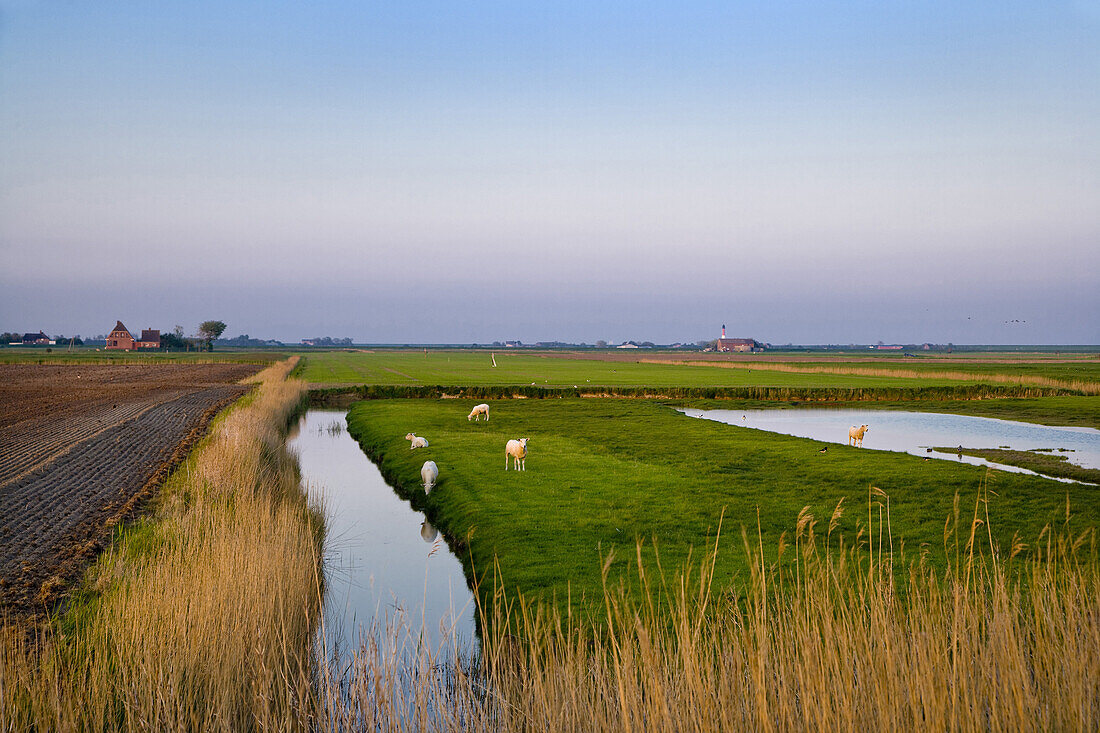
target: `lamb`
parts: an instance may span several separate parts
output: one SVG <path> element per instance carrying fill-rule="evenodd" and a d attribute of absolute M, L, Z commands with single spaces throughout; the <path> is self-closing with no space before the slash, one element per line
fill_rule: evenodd
<path fill-rule="evenodd" d="M 849 430 L 849 445 L 854 445 L 857 447 L 862 447 L 862 444 L 865 434 L 869 428 L 865 423 L 859 427 L 852 426 Z"/>
<path fill-rule="evenodd" d="M 422 437 L 415 436 L 415 434 L 410 432 L 405 437 L 405 439 L 411 441 L 410 449 L 422 448 L 430 446 L 429 445 L 428 441 Z"/>
<path fill-rule="evenodd" d="M 474 406 L 468 417 L 468 421 L 471 420 L 477 421 L 482 414 L 487 422 L 489 419 L 489 405 L 484 403 Z"/>
<path fill-rule="evenodd" d="M 422 465 L 421 474 L 424 484 L 425 493 L 428 494 L 437 481 L 439 474 L 438 468 L 434 461 L 427 461 Z"/>
<path fill-rule="evenodd" d="M 525 471 L 525 458 L 527 454 L 527 448 L 528 438 L 522 438 L 517 440 L 513 439 L 508 441 L 506 445 L 506 461 L 505 470 L 508 471 L 509 457 L 512 457 L 514 463 L 513 468 L 519 471 Z"/>

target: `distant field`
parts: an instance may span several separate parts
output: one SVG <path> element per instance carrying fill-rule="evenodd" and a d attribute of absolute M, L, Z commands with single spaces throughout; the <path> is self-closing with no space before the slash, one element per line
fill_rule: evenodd
<path fill-rule="evenodd" d="M 236 363 L 267 364 L 287 358 L 285 353 L 262 350 L 220 350 L 212 352 L 135 352 L 99 350 L 93 347 L 80 347 L 70 350 L 63 346 L 57 346 L 48 351 L 43 347 L 25 348 L 0 348 L 0 364 L 114 364 L 125 363 L 146 364 L 169 363 Z"/>
<path fill-rule="evenodd" d="M 506 586 L 558 598 L 600 598 L 602 560 L 614 550 L 613 574 L 631 577 L 635 561 L 635 541 L 656 542 L 667 572 L 711 543 L 724 510 L 725 526 L 717 576 L 724 584 L 746 570 L 740 527 L 747 526 L 755 544 L 758 515 L 765 548 L 777 548 L 805 506 L 816 518 L 823 533 L 838 502 L 844 500 L 839 527 L 850 543 L 867 523 L 869 486 L 877 486 L 890 495 L 890 518 L 896 550 L 913 559 L 927 550 L 932 565 L 944 566 L 944 523 L 952 514 L 956 491 L 962 499 L 961 528 L 967 532 L 984 469 L 890 452 L 827 445 L 814 441 L 689 418 L 646 400 L 491 400 L 491 422 L 467 422 L 468 400 L 376 400 L 355 404 L 348 415 L 349 430 L 381 467 L 388 480 L 441 530 L 469 547 L 457 547 L 456 554 L 480 574 L 493 568 L 494 557 Z M 1100 519 L 1100 498 L 1094 488 L 1005 472 L 993 472 L 989 516 L 994 541 L 1008 549 L 1015 531 L 1025 542 L 1034 542 L 1046 524 L 1064 523 L 1068 499 L 1076 533 Z M 526 473 L 504 471 L 504 444 L 508 438 L 530 437 Z M 420 465 L 429 458 L 439 464 L 440 484 L 427 498 L 418 486 Z M 429 439 L 430 447 L 412 452 L 403 437 L 410 430 Z"/>
<path fill-rule="evenodd" d="M 606 386 L 697 387 L 730 386 L 823 387 L 885 387 L 914 386 L 914 379 L 901 376 L 880 376 L 785 372 L 765 369 L 732 369 L 719 366 L 702 366 L 624 361 L 604 361 L 594 358 L 577 358 L 564 354 L 499 352 L 495 354 L 497 367 L 493 368 L 489 352 L 480 351 L 381 351 L 307 353 L 300 378 L 314 384 L 440 385 L 528 385 L 562 387 L 593 385 Z M 976 376 L 972 379 L 920 379 L 920 386 L 941 386 L 981 381 Z"/>

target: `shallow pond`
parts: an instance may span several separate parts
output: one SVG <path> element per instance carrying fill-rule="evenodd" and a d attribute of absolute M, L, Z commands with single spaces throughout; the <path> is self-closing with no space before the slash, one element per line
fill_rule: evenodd
<path fill-rule="evenodd" d="M 681 410 L 684 414 L 734 425 L 846 445 L 850 426 L 869 425 L 862 444 L 864 448 L 898 451 L 921 456 L 991 466 L 1010 471 L 1033 473 L 1020 468 L 995 464 L 980 458 L 926 451 L 930 446 L 962 446 L 970 448 L 1008 448 L 1014 450 L 1054 449 L 1053 454 L 1066 456 L 1071 463 L 1090 468 L 1100 468 L 1100 430 L 1074 427 L 1053 427 L 1027 423 L 950 414 L 897 411 L 811 408 L 756 410 L 703 410 L 687 408 Z"/>
<path fill-rule="evenodd" d="M 477 644 L 474 629 L 475 605 L 460 563 L 439 533 L 386 483 L 380 472 L 346 430 L 345 411 L 309 409 L 288 438 L 288 447 L 298 455 L 304 485 L 311 498 L 323 500 L 327 525 L 324 560 L 326 586 L 324 644 L 348 652 L 373 635 L 398 633 L 415 644 L 421 641 L 441 651 L 456 645 L 468 651 Z"/>

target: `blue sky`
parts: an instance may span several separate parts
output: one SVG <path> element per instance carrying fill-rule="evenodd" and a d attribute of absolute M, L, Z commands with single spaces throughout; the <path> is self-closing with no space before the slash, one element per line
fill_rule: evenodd
<path fill-rule="evenodd" d="M 92 334 L 108 331 L 118 317 L 135 329 L 224 319 L 231 333 L 290 339 L 326 334 L 379 342 L 682 340 L 712 337 L 723 321 L 733 333 L 778 343 L 925 341 L 965 343 L 1099 343 L 1100 335 L 1100 4 L 1093 2 L 999 3 L 242 3 L 0 2 L 0 329 Z"/>

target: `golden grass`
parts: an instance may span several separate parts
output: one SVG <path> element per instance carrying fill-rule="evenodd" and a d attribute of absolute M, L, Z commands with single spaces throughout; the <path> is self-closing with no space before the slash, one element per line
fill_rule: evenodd
<path fill-rule="evenodd" d="M 692 366 L 702 366 L 810 374 L 827 374 L 857 376 L 892 377 L 910 379 L 939 380 L 1007 384 L 1019 384 L 1075 390 L 1087 395 L 1100 395 L 1100 383 L 1087 380 L 1061 380 L 1036 375 L 976 374 L 963 371 L 939 370 L 921 370 L 894 368 L 830 365 L 826 366 L 802 366 L 769 361 L 756 363 L 736 361 L 690 360 L 672 362 L 665 360 L 639 359 L 645 363 L 666 364 L 673 363 Z"/>
<path fill-rule="evenodd" d="M 945 524 L 942 544 L 908 560 L 890 532 L 889 496 L 872 487 L 857 537 L 845 538 L 836 531 L 842 504 L 823 526 L 805 509 L 780 545 L 766 553 L 758 532 L 742 530 L 742 544 L 753 568 L 748 578 L 715 578 L 713 549 L 685 568 L 647 574 L 639 543 L 636 579 L 646 590 L 640 603 L 605 576 L 606 615 L 601 619 L 561 617 L 551 607 L 499 591 L 481 613 L 481 654 L 466 655 L 452 638 L 437 650 L 423 645 L 415 626 L 376 627 L 356 650 L 337 655 L 315 640 L 319 619 L 319 523 L 302 498 L 293 461 L 284 451 L 282 430 L 303 393 L 277 370 L 253 399 L 225 417 L 168 489 L 149 532 L 136 531 L 97 564 L 87 581 L 102 591 L 75 619 L 54 623 L 31 640 L 9 628 L 0 645 L 0 730 L 429 730 L 538 731 L 651 730 L 1095 730 L 1100 728 L 1100 572 L 1094 531 L 1070 535 L 1070 519 L 1056 532 L 1045 529 L 1033 547 L 994 548 L 981 491 L 969 512 L 957 507 Z M 949 569 L 939 576 L 924 560 L 929 552 L 946 553 Z"/>
<path fill-rule="evenodd" d="M 969 527 L 952 517 L 945 527 L 943 550 L 955 559 L 944 578 L 917 559 L 903 581 L 895 581 L 887 496 L 873 489 L 858 547 L 849 547 L 833 532 L 840 505 L 823 533 L 806 510 L 800 515 L 787 562 L 766 563 L 758 538 L 743 532 L 744 549 L 753 559 L 753 573 L 740 588 L 714 593 L 727 580 L 714 577 L 712 555 L 671 579 L 647 578 L 638 547 L 638 578 L 649 590 L 650 602 L 634 603 L 620 587 L 606 587 L 607 616 L 596 628 L 498 592 L 491 611 L 483 610 L 482 627 L 488 629 L 479 663 L 456 663 L 453 650 L 422 649 L 410 660 L 403 654 L 416 630 L 389 630 L 368 640 L 347 669 L 331 665 L 319 704 L 326 729 L 546 731 L 641 730 L 1096 730 L 1100 724 L 1100 583 L 1093 532 L 1056 539 L 1044 530 L 1044 545 L 1025 556 L 1019 543 L 1002 558 L 993 548 L 980 499 Z"/>

